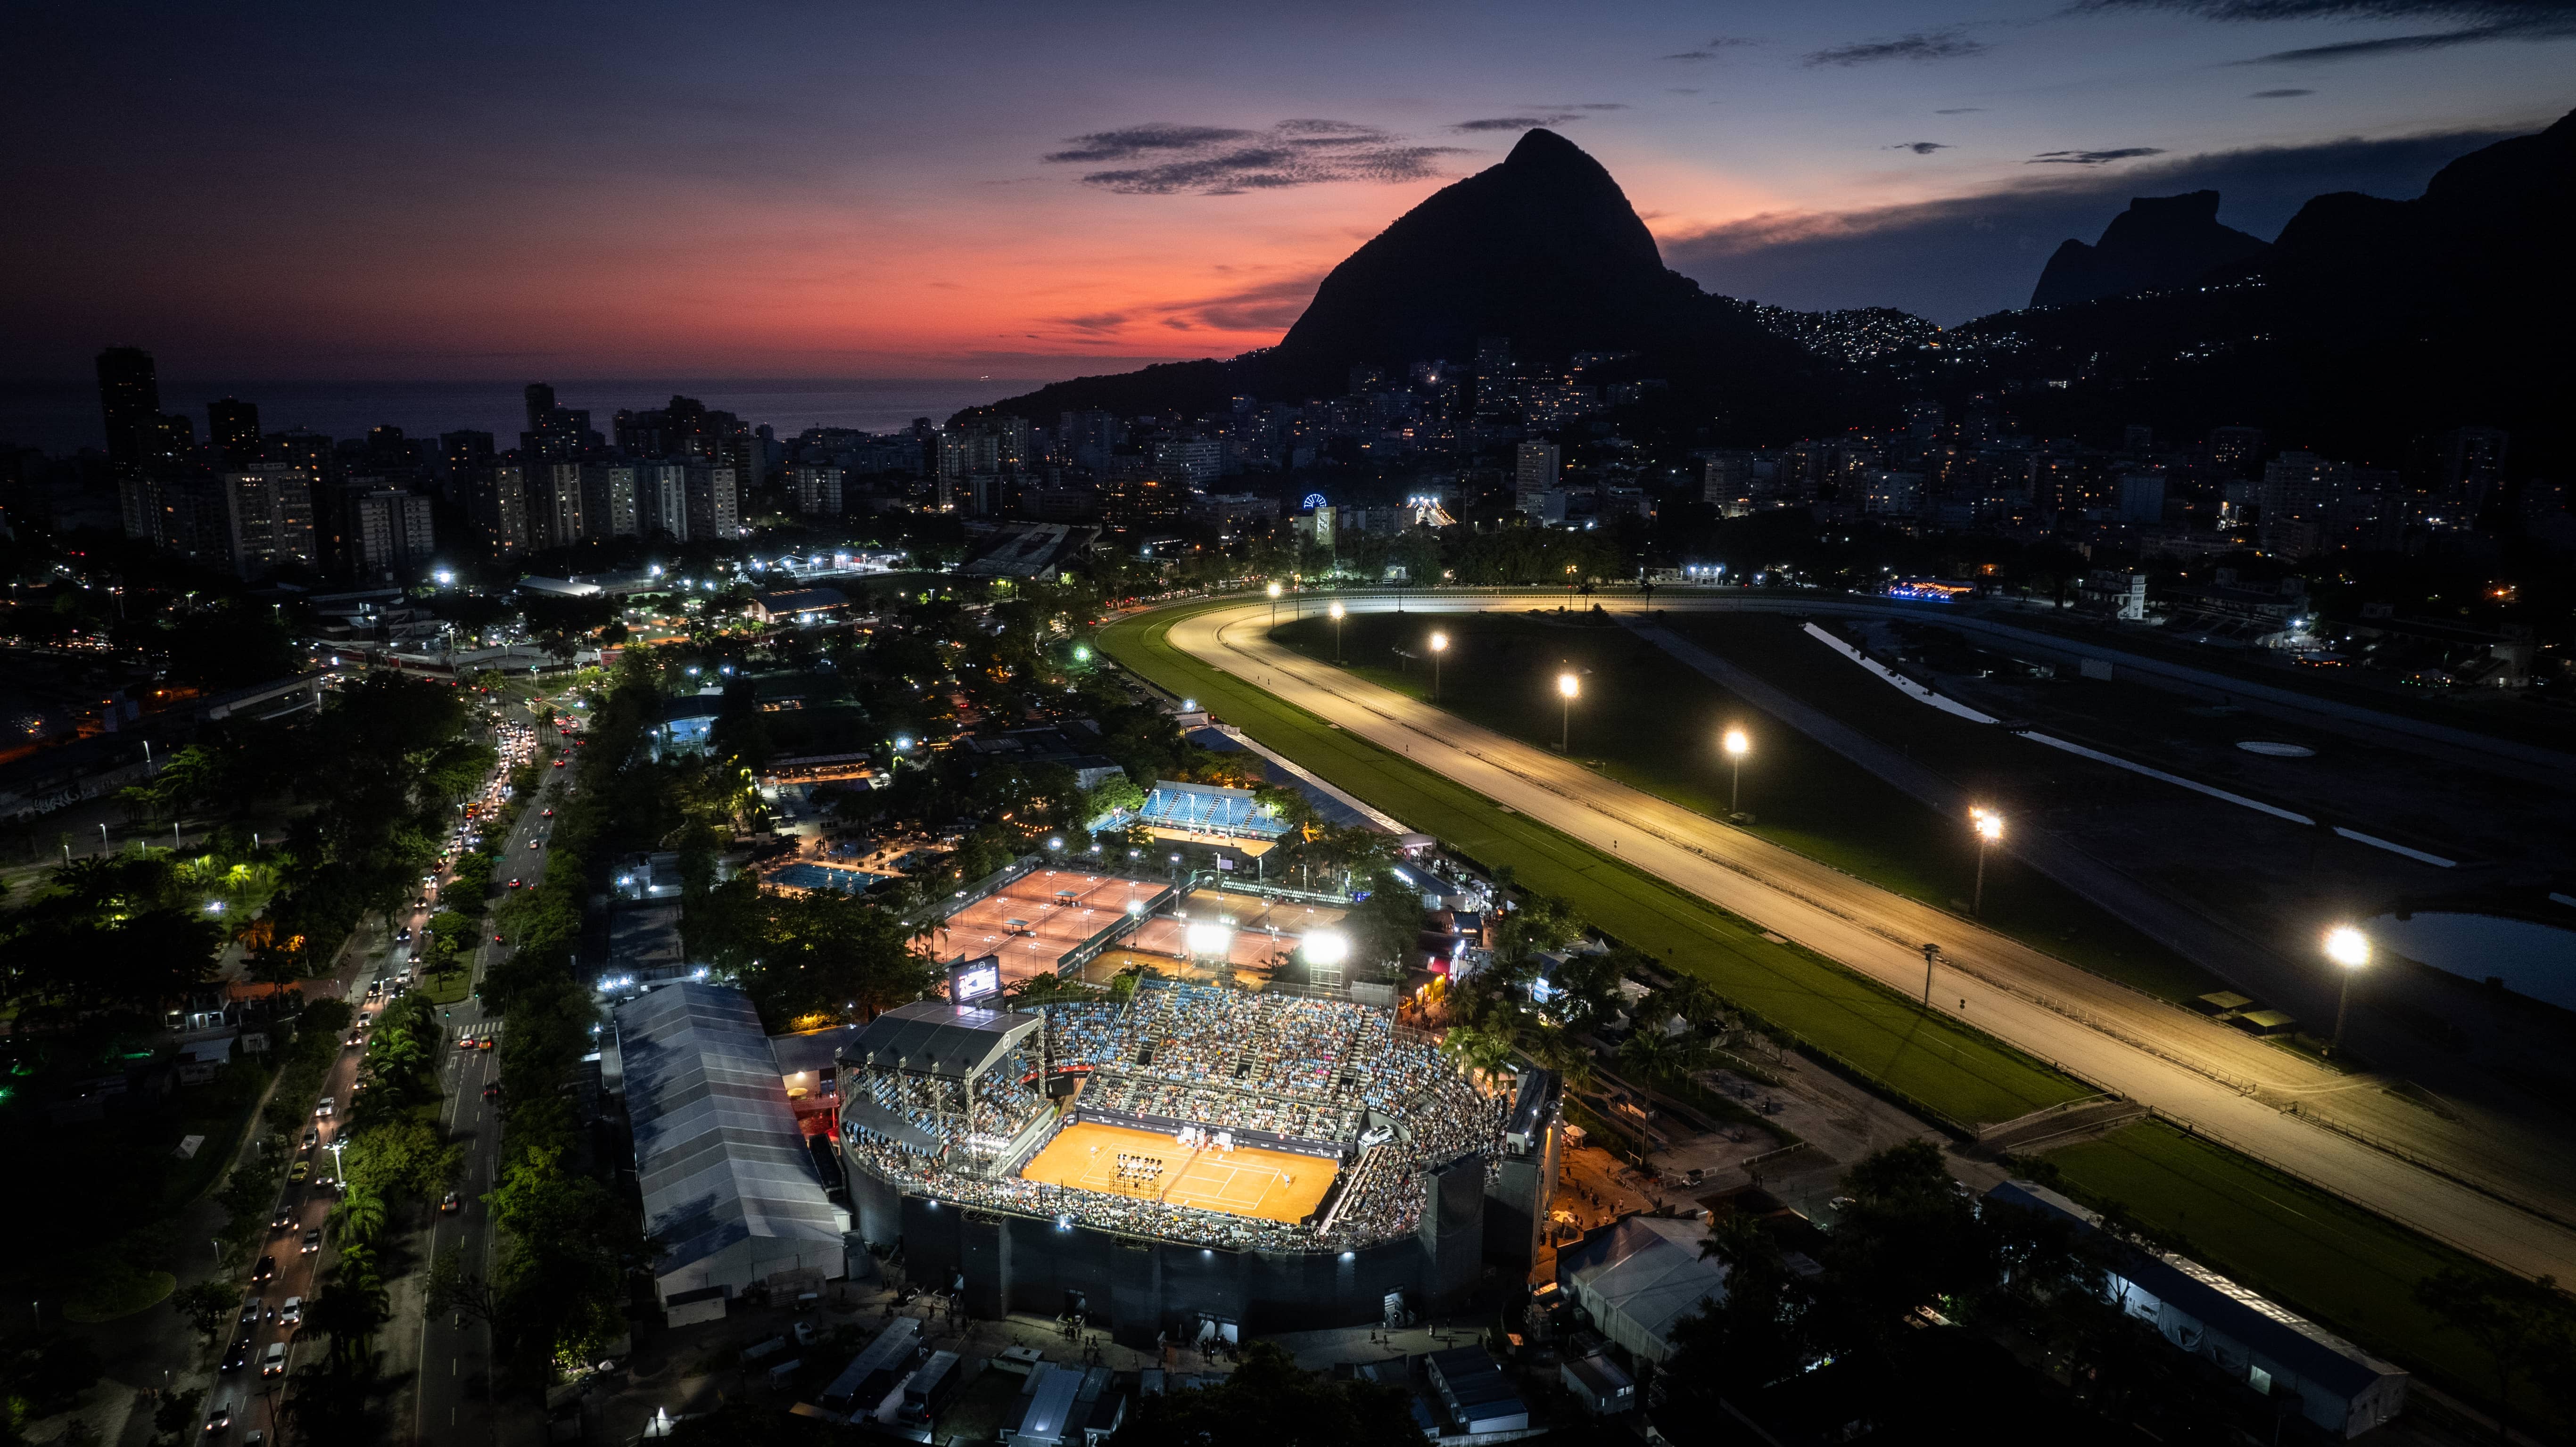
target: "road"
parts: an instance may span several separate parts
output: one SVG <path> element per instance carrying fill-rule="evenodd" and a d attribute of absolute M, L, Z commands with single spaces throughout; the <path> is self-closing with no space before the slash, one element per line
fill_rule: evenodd
<path fill-rule="evenodd" d="M 1912 997 L 1924 991 L 1923 942 L 1938 941 L 1946 958 L 1933 983 L 1934 1005 L 2103 1089 L 2142 1103 L 2375 1211 L 2519 1272 L 2576 1280 L 2576 1230 L 2309 1122 L 2303 1113 L 2322 1110 L 2377 1121 L 2388 1107 L 2375 1080 L 2330 1072 L 2202 1018 L 2090 974 L 1956 916 L 1892 893 L 1684 808 L 1605 779 L 1576 763 L 1464 721 L 1268 642 L 1270 605 L 1251 602 L 1186 616 L 1172 626 L 1167 641 L 1185 653 L 1640 869 Z M 2427 1116 L 2428 1126 L 2407 1121 L 2419 1156 L 2574 1220 L 2576 1196 L 2512 1170 L 2473 1132 Z M 1527 609 L 1532 597 L 1442 598 L 1436 607 Z M 1393 610 L 1389 600 L 1359 599 L 1355 611 Z"/>
<path fill-rule="evenodd" d="M 443 1252 L 460 1252 L 470 1273 L 487 1281 L 493 1276 L 494 1231 L 482 1197 L 496 1186 L 502 1138 L 500 1102 L 483 1094 L 500 1079 L 498 1050 L 462 1050 L 456 1043 L 478 1025 L 498 1025 L 498 1016 L 485 1017 L 477 992 L 443 1010 L 442 1125 L 465 1150 L 457 1184 L 462 1200 L 457 1214 L 435 1216 L 414 1242 L 419 1270 L 396 1285 L 385 1345 L 388 1364 L 411 1375 L 407 1397 L 394 1403 L 401 1440 L 416 1444 L 498 1441 L 505 1412 L 495 1404 L 491 1374 L 492 1344 L 489 1326 L 452 1312 L 430 1319 L 423 1310 L 428 1268 Z M 504 842 L 498 880 L 518 879 L 531 888 L 543 879 L 552 820 L 548 812 L 558 801 L 569 769 L 548 775 Z M 486 968 L 507 955 L 506 947 L 485 935 L 474 954 L 472 979 L 478 990 Z M 558 752 L 541 747 L 540 758 Z"/>

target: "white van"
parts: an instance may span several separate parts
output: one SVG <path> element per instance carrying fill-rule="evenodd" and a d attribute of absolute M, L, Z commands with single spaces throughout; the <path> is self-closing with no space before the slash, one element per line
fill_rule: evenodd
<path fill-rule="evenodd" d="M 281 1340 L 269 1344 L 261 1358 L 261 1374 L 264 1378 L 283 1376 L 286 1366 L 287 1344 Z"/>

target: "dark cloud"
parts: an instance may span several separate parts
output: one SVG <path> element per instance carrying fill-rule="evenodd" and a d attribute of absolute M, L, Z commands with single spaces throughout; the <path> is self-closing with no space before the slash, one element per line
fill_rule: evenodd
<path fill-rule="evenodd" d="M 1718 36 L 1693 49 L 1664 56 L 1663 59 L 1690 62 L 1699 62 L 1718 59 L 1724 50 L 1758 45 L 1758 41 L 1744 37 Z"/>
<path fill-rule="evenodd" d="M 1951 115 L 1975 113 L 1982 113 L 1986 108 L 1974 107 L 1963 107 L 1937 110 L 1933 114 L 1940 115 Z"/>
<path fill-rule="evenodd" d="M 1152 164 L 1085 172 L 1082 182 L 1122 194 L 1161 195 L 1188 193 L 1219 195 L 1341 181 L 1406 182 L 1437 176 L 1442 158 L 1466 153 L 1459 147 L 1417 145 L 1373 125 L 1303 117 L 1284 121 L 1266 131 L 1153 123 L 1072 138 L 1071 148 L 1044 156 L 1056 164 L 1138 159 Z"/>
<path fill-rule="evenodd" d="M 2315 94 L 2315 90 L 2299 88 L 2282 88 L 2252 92 L 2249 98 L 2264 98 L 2269 99 L 2302 97 Z"/>
<path fill-rule="evenodd" d="M 1138 126 L 1070 138 L 1072 148 L 1044 155 L 1043 160 L 1060 163 L 1105 161 L 1128 159 L 1164 151 L 1194 150 L 1251 137 L 1258 133 L 1237 129 L 1152 123 Z"/>
<path fill-rule="evenodd" d="M 1454 124 L 1447 128 L 1456 132 L 1469 133 L 1503 131 L 1518 131 L 1559 124 L 1585 118 L 1579 113 L 1557 112 L 1552 114 L 1483 118 Z"/>
<path fill-rule="evenodd" d="M 1922 61 L 1971 57 L 1992 48 L 1985 43 L 1968 38 L 1959 26 L 1936 30 L 1910 33 L 1890 39 L 1860 42 L 1812 51 L 1802 59 L 1807 67 L 1835 66 L 1848 67 L 1894 60 Z"/>
<path fill-rule="evenodd" d="M 2068 237 L 2092 241 L 2133 196 L 2220 190 L 2225 223 L 2268 239 L 2311 197 L 2340 190 L 2411 198 L 2444 163 L 2506 136 L 2499 132 L 2471 131 L 2383 140 L 2359 140 L 2157 158 L 2130 166 L 2032 168 L 2014 185 L 1981 195 L 1847 213 L 1782 213 L 1755 217 L 1665 241 L 1666 263 L 1719 292 L 1806 310 L 1890 304 L 1947 324 L 2025 303 L 2048 255 Z"/>
<path fill-rule="evenodd" d="M 2143 147 L 2130 147 L 2104 150 L 2072 150 L 2041 153 L 2025 164 L 2055 164 L 2097 166 L 2114 162 L 2165 154 L 2161 148 Z"/>
<path fill-rule="evenodd" d="M 1059 318 L 1057 324 L 1087 333 L 1103 333 L 1118 330 L 1128 319 L 1128 314 L 1121 312 L 1104 312 Z"/>
<path fill-rule="evenodd" d="M 1950 144 L 1924 141 L 1900 143 L 1884 149 L 1909 151 L 1919 156 L 1928 156 L 1940 150 L 1954 148 Z"/>
<path fill-rule="evenodd" d="M 2562 22 L 2549 25 L 2494 25 L 2339 43 L 2280 51 L 2233 63 L 2239 65 L 2292 65 L 2325 63 L 2383 55 L 2415 53 L 2504 40 L 2542 40 L 2576 36 L 2576 23 Z"/>
<path fill-rule="evenodd" d="M 2576 0 L 2081 0 L 2076 10 L 2162 10 L 2226 22 L 2333 21 L 2429 22 L 2445 27 L 2411 34 L 2370 38 L 2279 51 L 2234 63 L 2242 65 L 2313 64 L 2503 41 L 2534 41 L 2576 37 Z"/>

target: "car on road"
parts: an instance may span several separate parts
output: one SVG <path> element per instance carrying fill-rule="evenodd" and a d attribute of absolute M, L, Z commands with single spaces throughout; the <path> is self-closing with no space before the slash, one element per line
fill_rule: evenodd
<path fill-rule="evenodd" d="M 497 1099 L 501 1092 L 500 1083 L 496 1081 L 485 1085 L 481 1091 L 482 1099 Z"/>
<path fill-rule="evenodd" d="M 273 1255 L 262 1255 L 253 1273 L 252 1279 L 257 1282 L 264 1282 L 274 1278 L 276 1265 Z"/>
<path fill-rule="evenodd" d="M 363 1046 L 366 1038 L 363 1033 L 354 1031 L 345 1039 L 344 1047 L 353 1048 Z"/>
<path fill-rule="evenodd" d="M 250 1337 L 245 1335 L 236 1339 L 226 1354 L 220 1368 L 222 1372 L 228 1373 L 241 1370 L 246 1364 L 252 1345 Z"/>
<path fill-rule="evenodd" d="M 319 1228 L 309 1228 L 303 1233 L 301 1249 L 304 1254 L 313 1254 L 318 1252 L 321 1246 L 322 1234 Z"/>
<path fill-rule="evenodd" d="M 413 932 L 408 926 L 399 929 L 394 937 L 397 943 L 406 943 L 410 942 Z"/>
<path fill-rule="evenodd" d="M 542 843 L 541 839 L 530 839 L 528 846 L 531 850 L 540 848 Z"/>
<path fill-rule="evenodd" d="M 254 1290 L 247 1293 L 239 1319 L 244 1324 L 255 1324 L 261 1319 L 264 1309 L 264 1300 L 260 1293 Z"/>
<path fill-rule="evenodd" d="M 507 887 L 513 891 L 522 887 L 522 880 L 513 877 L 509 882 Z"/>
<path fill-rule="evenodd" d="M 232 1415 L 229 1403 L 219 1404 L 209 1412 L 205 1424 L 205 1433 L 209 1436 L 218 1436 L 228 1431 L 232 1421 Z"/>
<path fill-rule="evenodd" d="M 442 1214 L 453 1214 L 460 1211 L 462 1202 L 461 1193 L 452 1189 L 443 1197 L 439 1208 Z"/>
<path fill-rule="evenodd" d="M 553 767 L 559 769 L 565 767 L 565 761 L 560 758 L 553 762 Z"/>
<path fill-rule="evenodd" d="M 269 1344 L 262 1356 L 260 1371 L 263 1378 L 278 1377 L 284 1375 L 287 1344 L 281 1340 Z"/>
<path fill-rule="evenodd" d="M 278 1319 L 282 1325 L 292 1328 L 300 1325 L 303 1313 L 303 1299 L 299 1296 L 290 1296 L 281 1306 L 278 1313 Z"/>
<path fill-rule="evenodd" d="M 315 1113 L 318 1118 L 327 1118 L 334 1115 L 336 1107 L 336 1097 L 330 1096 L 324 1096 L 319 1101 Z"/>
<path fill-rule="evenodd" d="M 282 1207 L 274 1214 L 271 1224 L 272 1232 L 281 1232 L 289 1229 L 295 1224 L 296 1214 L 292 1207 Z"/>
<path fill-rule="evenodd" d="M 332 1192 L 337 1190 L 340 1181 L 334 1176 L 326 1173 L 316 1177 L 313 1183 L 313 1188 L 316 1193 Z"/>
<path fill-rule="evenodd" d="M 553 808 L 548 808 L 543 811 L 542 817 L 551 818 L 556 814 Z"/>

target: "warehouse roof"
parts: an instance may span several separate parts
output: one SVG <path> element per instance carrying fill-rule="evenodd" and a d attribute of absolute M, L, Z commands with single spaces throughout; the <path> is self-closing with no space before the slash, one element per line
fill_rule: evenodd
<path fill-rule="evenodd" d="M 616 1020 L 647 1230 L 666 1246 L 656 1270 L 666 1274 L 754 1236 L 840 1242 L 844 1215 L 831 1204 L 797 1124 L 767 1039 L 746 995 L 729 988 L 686 981 L 653 990 L 618 1007 Z"/>
<path fill-rule="evenodd" d="M 1672 1329 L 1708 1304 L 1725 1299 L 1727 1268 L 1722 1262 L 1701 1256 L 1700 1247 L 1707 1229 L 1697 1220 L 1633 1215 L 1594 1232 L 1558 1255 L 1558 1281 L 1610 1339 L 1639 1357 L 1659 1361 L 1670 1353 Z"/>

